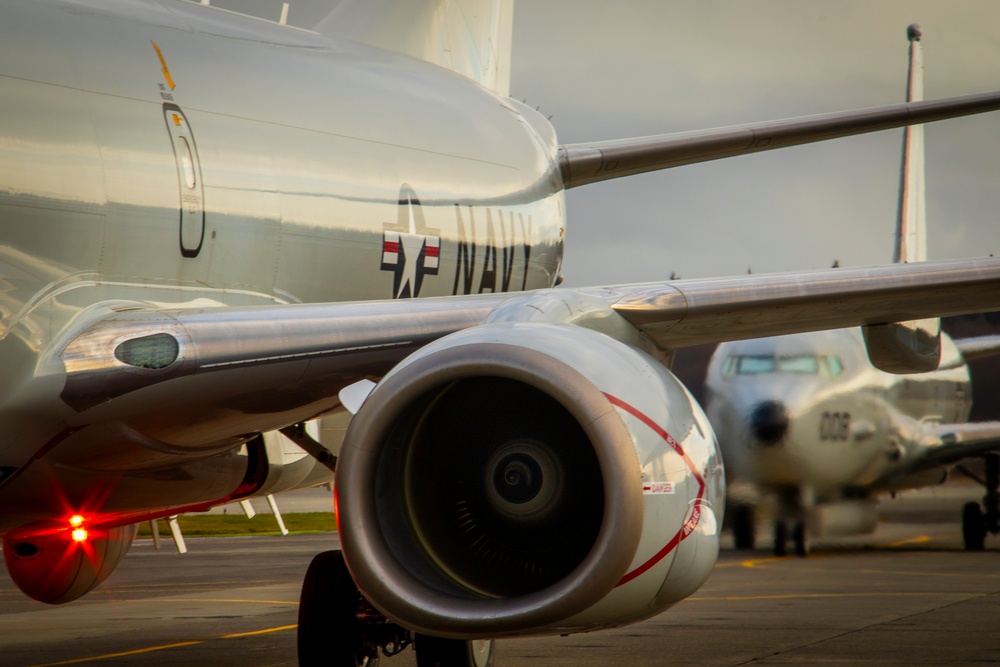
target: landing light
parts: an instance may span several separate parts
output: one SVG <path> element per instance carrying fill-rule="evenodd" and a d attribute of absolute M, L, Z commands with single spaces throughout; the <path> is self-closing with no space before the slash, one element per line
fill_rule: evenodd
<path fill-rule="evenodd" d="M 71 526 L 78 527 L 82 525 L 84 521 L 84 517 L 77 514 L 70 517 L 69 522 Z"/>
<path fill-rule="evenodd" d="M 82 542 L 87 540 L 88 536 L 88 531 L 84 528 L 75 528 L 72 532 L 72 537 L 73 541 L 78 542 Z"/>

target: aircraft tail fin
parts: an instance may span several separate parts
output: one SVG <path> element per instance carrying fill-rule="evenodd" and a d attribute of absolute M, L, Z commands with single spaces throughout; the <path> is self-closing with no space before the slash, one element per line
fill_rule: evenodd
<path fill-rule="evenodd" d="M 475 81 L 503 96 L 509 96 L 513 11 L 513 0 L 344 0 L 316 27 L 316 31 L 328 36 L 346 38 L 423 60 L 450 69 Z"/>
<path fill-rule="evenodd" d="M 932 371 L 938 367 L 940 360 L 940 318 L 866 326 L 862 329 L 870 361 L 876 367 L 884 371 L 901 374 Z M 920 262 L 927 260 L 923 125 L 911 125 L 904 128 L 904 135 L 897 221 L 895 239 L 894 263 Z M 909 64 L 906 102 L 923 101 L 923 65 L 920 27 L 914 24 L 907 28 L 909 43 Z"/>
<path fill-rule="evenodd" d="M 899 263 L 927 260 L 924 151 L 923 125 L 912 125 L 904 127 L 904 135 L 897 222 L 895 240 L 894 262 Z M 923 101 L 923 65 L 920 27 L 916 25 L 910 25 L 907 30 L 909 41 L 909 70 L 907 86 L 907 102 Z"/>

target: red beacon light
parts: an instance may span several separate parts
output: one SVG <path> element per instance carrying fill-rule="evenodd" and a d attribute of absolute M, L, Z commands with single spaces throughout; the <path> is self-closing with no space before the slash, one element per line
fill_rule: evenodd
<path fill-rule="evenodd" d="M 82 515 L 77 514 L 70 517 L 69 521 L 70 525 L 73 529 L 71 533 L 72 540 L 75 542 L 82 542 L 87 540 L 88 536 L 88 531 L 83 525 L 85 520 Z"/>

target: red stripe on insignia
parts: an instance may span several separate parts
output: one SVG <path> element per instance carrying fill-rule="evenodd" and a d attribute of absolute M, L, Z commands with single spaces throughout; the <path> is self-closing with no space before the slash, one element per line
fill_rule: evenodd
<path fill-rule="evenodd" d="M 383 251 L 387 253 L 398 253 L 399 249 L 399 242 L 384 241 Z"/>
<path fill-rule="evenodd" d="M 425 257 L 439 257 L 440 250 L 441 249 L 437 246 L 426 245 L 425 248 Z"/>

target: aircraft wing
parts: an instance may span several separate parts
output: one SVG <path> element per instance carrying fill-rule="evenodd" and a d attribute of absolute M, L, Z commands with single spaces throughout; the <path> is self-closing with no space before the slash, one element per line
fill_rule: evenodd
<path fill-rule="evenodd" d="M 602 295 L 618 313 L 663 348 L 794 333 L 811 330 L 880 324 L 947 315 L 960 311 L 993 309 L 992 303 L 1000 302 L 1000 295 L 990 293 L 996 289 L 1000 264 L 993 258 L 978 260 L 924 262 L 865 268 L 843 268 L 806 272 L 751 275 L 726 278 L 683 280 L 670 283 L 626 286 L 606 289 Z"/>
<path fill-rule="evenodd" d="M 444 335 L 479 324 L 505 296 L 489 296 L 327 304 L 301 304 L 240 308 L 193 308 L 170 310 L 132 308 L 96 314 L 48 363 L 53 374 L 66 373 L 61 398 L 80 412 L 71 428 L 115 415 L 143 412 L 145 423 L 155 422 L 182 407 L 193 426 L 240 412 L 241 427 L 256 431 L 271 430 L 313 417 L 338 406 L 338 390 L 363 379 L 378 379 L 409 353 Z M 184 440 L 172 426 L 170 441 Z"/>
<path fill-rule="evenodd" d="M 1000 93 L 995 92 L 935 100 L 889 105 L 854 111 L 838 112 L 792 119 L 754 123 L 714 129 L 563 146 L 560 150 L 560 163 L 564 184 L 567 189 L 600 181 L 683 165 L 809 143 L 870 132 L 1000 109 Z"/>
<path fill-rule="evenodd" d="M 926 448 L 923 467 L 936 464 L 953 464 L 965 458 L 977 456 L 1000 448 L 1000 421 L 981 422 L 937 425 L 930 429 L 931 444 Z"/>
<path fill-rule="evenodd" d="M 147 405 L 161 405 L 165 415 L 176 409 L 179 400 L 207 420 L 211 411 L 261 415 L 244 423 L 263 431 L 312 417 L 336 406 L 336 392 L 360 379 L 377 379 L 407 355 L 442 336 L 485 323 L 563 317 L 580 295 L 601 301 L 663 349 L 744 338 L 1000 309 L 1000 259 L 991 259 L 933 262 L 878 267 L 693 280 L 578 290 L 554 289 L 540 292 L 366 302 L 267 306 L 247 308 L 135 309 L 108 311 L 92 319 L 58 353 L 56 373 L 65 372 L 64 401 L 81 411 L 125 410 L 131 396 Z"/>
<path fill-rule="evenodd" d="M 988 335 L 986 336 L 955 340 L 954 342 L 963 356 L 967 361 L 977 359 L 993 356 L 1000 354 L 1000 335 Z"/>

